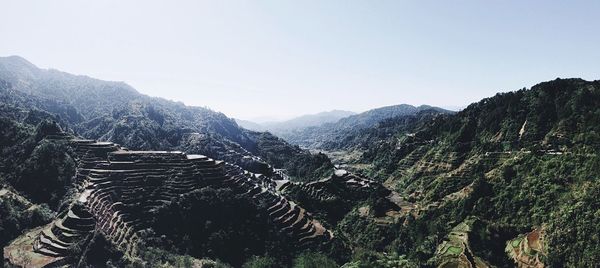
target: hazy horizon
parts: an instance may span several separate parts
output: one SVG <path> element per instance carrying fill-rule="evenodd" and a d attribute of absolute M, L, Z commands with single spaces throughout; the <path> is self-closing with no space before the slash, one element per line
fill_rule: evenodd
<path fill-rule="evenodd" d="M 430 105 L 446 108 L 462 107 L 498 92 L 514 90 L 557 78 L 580 77 L 587 80 L 600 79 L 600 54 L 596 49 L 600 36 L 594 33 L 600 25 L 600 19 L 594 14 L 600 3 L 591 1 L 552 3 L 542 1 L 487 3 L 468 1 L 453 3 L 383 1 L 379 2 L 331 1 L 286 2 L 274 1 L 240 2 L 209 2 L 183 1 L 176 5 L 155 1 L 107 1 L 93 2 L 64 1 L 16 1 L 3 4 L 5 13 L 0 19 L 0 56 L 19 55 L 41 68 L 51 68 L 104 80 L 123 81 L 145 94 L 183 102 L 188 105 L 205 106 L 231 117 L 247 120 L 270 117 L 279 120 L 336 109 L 357 112 L 395 104 Z"/>

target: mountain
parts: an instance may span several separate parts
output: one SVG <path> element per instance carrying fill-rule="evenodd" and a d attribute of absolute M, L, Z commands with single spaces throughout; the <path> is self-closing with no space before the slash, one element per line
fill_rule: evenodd
<path fill-rule="evenodd" d="M 357 162 L 346 164 L 350 169 L 367 174 L 398 192 L 397 199 L 402 211 L 388 228 L 379 227 L 381 219 L 356 216 L 347 218 L 341 231 L 342 235 L 353 235 L 354 246 L 373 244 L 373 248 L 392 247 L 388 253 L 401 255 L 415 263 L 453 266 L 470 265 L 480 267 L 490 266 L 505 267 L 518 263 L 524 267 L 591 267 L 600 260 L 599 238 L 600 222 L 597 216 L 600 203 L 596 197 L 600 191 L 600 184 L 597 179 L 600 166 L 600 81 L 586 81 L 579 79 L 559 79 L 537 84 L 531 88 L 496 95 L 473 104 L 455 114 L 441 114 L 392 118 L 358 134 L 357 140 L 364 142 L 361 147 L 364 151 Z M 375 233 L 381 238 L 372 239 Z"/>
<path fill-rule="evenodd" d="M 37 68 L 19 57 L 0 58 L 0 240 L 6 265 L 36 266 L 135 267 L 364 267 L 595 267 L 600 261 L 599 173 L 600 158 L 600 81 L 558 79 L 483 99 L 456 113 L 433 107 L 402 105 L 381 108 L 302 130 L 302 143 L 330 154 L 337 164 L 334 169 L 328 155 L 312 154 L 268 132 L 251 131 L 240 127 L 235 121 L 218 112 L 146 96 L 121 83 L 104 81 Z"/>
<path fill-rule="evenodd" d="M 417 107 L 406 104 L 400 105 L 388 106 L 370 110 L 362 113 L 345 117 L 335 122 L 323 124 L 323 125 L 298 129 L 290 132 L 280 133 L 280 136 L 291 143 L 299 145 L 304 148 L 321 149 L 324 144 L 346 139 L 349 134 L 355 131 L 373 126 L 383 120 L 394 117 L 415 114 L 421 111 L 430 110 L 442 113 L 452 113 L 441 108 L 422 105 Z"/>
<path fill-rule="evenodd" d="M 224 115 L 211 110 L 146 96 L 120 82 L 110 82 L 39 68 L 19 57 L 0 58 L 0 215 L 0 247 L 4 248 L 4 262 L 27 266 L 56 265 L 84 265 L 83 259 L 92 266 L 125 265 L 148 266 L 156 255 L 165 260 L 161 263 L 191 263 L 209 265 L 225 265 L 214 261 L 178 255 L 177 252 L 189 252 L 197 257 L 221 259 L 238 266 L 254 255 L 264 255 L 266 251 L 281 250 L 279 262 L 290 263 L 302 247 L 321 248 L 331 241 L 330 231 L 309 213 L 274 189 L 275 179 L 303 185 L 303 180 L 310 181 L 329 177 L 334 169 L 326 155 L 307 152 L 271 134 L 246 130 Z M 287 221 L 277 220 L 270 208 L 276 204 L 277 213 Z M 109 174 L 98 184 L 96 174 Z M 234 255 L 230 252 L 232 245 L 239 245 Z M 106 221 L 119 224 L 103 225 Z"/>
<path fill-rule="evenodd" d="M 321 112 L 316 114 L 304 115 L 289 120 L 273 122 L 256 123 L 244 120 L 236 120 L 239 124 L 245 128 L 257 131 L 268 131 L 279 136 L 293 131 L 297 129 L 305 128 L 315 126 L 319 126 L 324 124 L 338 121 L 338 120 L 355 114 L 354 112 L 339 110 L 331 110 L 333 111 Z"/>
<path fill-rule="evenodd" d="M 448 114 L 446 111 L 442 111 L 435 109 L 426 109 L 413 114 L 401 115 L 384 119 L 378 122 L 371 127 L 352 129 L 346 131 L 340 134 L 338 139 L 329 139 L 325 141 L 320 145 L 319 149 L 334 151 L 340 150 L 344 152 L 357 151 L 362 152 L 371 148 L 390 138 L 395 136 L 399 133 L 408 133 L 410 136 L 410 131 L 414 130 L 440 116 Z"/>
<path fill-rule="evenodd" d="M 86 116 L 88 120 L 111 112 L 113 107 L 118 107 L 137 99 L 149 99 L 149 97 L 140 94 L 134 89 L 128 85 L 122 82 L 117 82 L 103 81 L 85 76 L 73 75 L 55 70 L 47 70 L 38 68 L 34 65 L 23 58 L 16 56 L 0 57 L 0 79 L 10 83 L 14 89 L 23 92 L 33 95 L 45 98 L 64 101 L 77 109 L 82 115 Z"/>
<path fill-rule="evenodd" d="M 266 128 L 262 125 L 261 124 L 246 120 L 238 119 L 234 119 L 238 125 L 246 129 L 256 131 L 267 131 Z"/>
<path fill-rule="evenodd" d="M 20 109 L 33 111 L 40 110 L 56 115 L 56 120 L 75 134 L 88 138 L 115 142 L 130 149 L 147 150 L 180 150 L 192 153 L 197 153 L 239 164 L 251 170 L 263 172 L 267 164 L 286 169 L 291 176 L 309 179 L 327 175 L 322 173 L 330 164 L 324 155 L 312 155 L 270 134 L 248 131 L 238 126 L 235 121 L 221 113 L 205 108 L 187 106 L 181 103 L 150 97 L 139 93 L 125 83 L 104 81 L 84 76 L 78 76 L 54 70 L 47 70 L 38 68 L 24 59 L 16 56 L 0 58 L 0 79 L 10 87 L 1 93 L 6 104 L 10 104 Z M 314 171 L 301 165 L 306 162 L 323 164 Z"/>

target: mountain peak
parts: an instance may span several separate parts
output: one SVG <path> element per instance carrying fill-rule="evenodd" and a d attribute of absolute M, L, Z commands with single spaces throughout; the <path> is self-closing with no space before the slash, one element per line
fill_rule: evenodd
<path fill-rule="evenodd" d="M 24 58 L 20 56 L 16 55 L 10 55 L 12 56 L 0 57 L 0 62 L 10 62 L 12 63 L 25 65 L 34 66 L 35 68 L 35 65 Z"/>
<path fill-rule="evenodd" d="M 16 75 L 31 77 L 35 76 L 42 70 L 24 58 L 19 56 L 13 55 L 14 56 L 0 57 L 0 72 L 10 72 Z"/>

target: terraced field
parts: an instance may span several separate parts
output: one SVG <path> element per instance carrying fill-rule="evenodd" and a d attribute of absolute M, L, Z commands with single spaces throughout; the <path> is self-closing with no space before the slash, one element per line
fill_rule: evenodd
<path fill-rule="evenodd" d="M 507 242 L 506 249 L 507 254 L 512 258 L 518 267 L 537 268 L 544 267 L 544 264 L 540 258 L 547 255 L 544 237 L 545 237 L 545 230 L 542 226 L 541 228 L 537 228 L 528 233 L 523 234 Z"/>
<path fill-rule="evenodd" d="M 469 219 L 454 227 L 443 242 L 438 247 L 434 259 L 438 266 L 442 268 L 459 267 L 475 267 L 482 268 L 491 266 L 486 261 L 477 256 L 475 256 L 469 244 L 469 235 L 471 231 L 471 225 L 474 221 L 473 219 Z"/>
<path fill-rule="evenodd" d="M 140 230 L 146 228 L 153 211 L 186 193 L 205 186 L 230 187 L 247 197 L 253 203 L 265 202 L 270 205 L 267 210 L 273 224 L 282 232 L 290 236 L 298 247 L 308 247 L 317 243 L 326 243 L 332 239 L 332 233 L 318 221 L 312 218 L 310 213 L 278 192 L 276 188 L 277 183 L 270 177 L 245 171 L 241 167 L 221 161 L 217 161 L 201 155 L 188 155 L 182 152 L 172 151 L 129 151 L 113 143 L 90 140 L 76 139 L 66 135 L 54 135 L 46 138 L 57 140 L 64 140 L 70 143 L 77 156 L 78 167 L 75 175 L 78 194 L 69 208 L 60 213 L 50 224 L 30 231 L 15 240 L 4 249 L 4 258 L 14 265 L 28 266 L 33 263 L 37 266 L 58 265 L 72 261 L 74 248 L 85 248 L 93 232 L 100 232 L 118 249 L 130 258 L 136 258 L 138 243 L 144 242 Z"/>

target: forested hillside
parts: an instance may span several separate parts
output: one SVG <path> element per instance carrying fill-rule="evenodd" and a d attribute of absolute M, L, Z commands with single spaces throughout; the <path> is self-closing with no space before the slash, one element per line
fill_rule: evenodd
<path fill-rule="evenodd" d="M 424 105 L 417 107 L 405 104 L 390 106 L 374 109 L 358 114 L 345 117 L 335 122 L 325 124 L 318 126 L 302 128 L 281 133 L 281 137 L 293 144 L 299 145 L 305 148 L 318 149 L 337 147 L 336 143 L 350 139 L 356 132 L 366 128 L 372 127 L 383 120 L 400 116 L 413 115 L 419 112 L 429 110 L 441 113 L 451 113 L 451 112 L 440 108 Z"/>
<path fill-rule="evenodd" d="M 531 88 L 500 94 L 473 104 L 455 115 L 438 115 L 419 118 L 400 117 L 383 122 L 354 139 L 364 141 L 361 159 L 349 166 L 358 167 L 400 194 L 403 201 L 400 206 L 409 213 L 388 214 L 393 223 L 383 227 L 370 217 L 347 216 L 348 224 L 344 231 L 350 236 L 357 233 L 363 234 L 353 240 L 358 248 L 371 244 L 369 250 L 377 251 L 385 248 L 390 253 L 402 255 L 416 265 L 479 265 L 511 266 L 516 262 L 533 266 L 540 265 L 583 267 L 592 267 L 600 261 L 598 207 L 600 158 L 597 153 L 600 148 L 600 81 L 589 82 L 579 79 L 558 79 L 539 84 Z M 408 128 L 401 127 L 407 120 L 412 122 Z M 382 238 L 373 240 L 373 236 Z"/>
<path fill-rule="evenodd" d="M 20 235 L 24 230 L 47 223 L 65 202 L 64 198 L 70 188 L 75 169 L 75 165 L 67 145 L 59 142 L 49 142 L 43 139 L 46 135 L 51 135 L 60 127 L 50 121 L 58 119 L 53 115 L 36 109 L 30 111 L 19 109 L 5 102 L 6 95 L 0 93 L 2 97 L 0 104 L 0 216 L 0 246 L 4 247 L 6 243 Z M 8 90 L 8 83 L 0 83 L 0 91 Z"/>
<path fill-rule="evenodd" d="M 315 179 L 328 174 L 331 165 L 326 157 L 313 156 L 306 151 L 266 134 L 260 135 L 239 127 L 234 121 L 223 114 L 206 108 L 185 106 L 184 104 L 146 96 L 139 93 L 125 83 L 103 81 L 83 76 L 77 76 L 54 70 L 46 70 L 40 69 L 19 56 L 0 58 L 0 77 L 6 88 L 0 94 L 5 104 L 10 104 L 29 116 L 37 111 L 51 113 L 61 125 L 77 134 L 87 138 L 116 142 L 130 149 L 151 150 L 180 150 L 192 153 L 198 153 L 240 164 L 252 170 L 258 171 L 267 164 L 272 164 L 277 168 L 286 168 L 291 176 L 306 179 Z M 303 165 L 305 159 L 310 159 L 311 168 Z M 276 157 L 272 150 L 278 151 Z M 268 147 L 260 146 L 268 143 Z"/>
<path fill-rule="evenodd" d="M 72 217 L 74 203 L 95 205 L 75 198 L 92 188 L 129 202 L 129 211 L 139 212 L 146 225 L 140 232 L 148 236 L 136 257 L 112 244 L 109 236 L 93 230 L 87 250 L 75 247 L 64 251 L 87 265 L 153 264 L 185 267 L 201 258 L 219 259 L 237 267 L 335 267 L 511 267 L 518 263 L 524 267 L 593 267 L 600 262 L 600 184 L 598 180 L 600 164 L 600 81 L 560 79 L 541 83 L 530 88 L 498 94 L 475 103 L 457 113 L 427 106 L 391 106 L 344 118 L 335 123 L 305 129 L 288 140 L 336 155 L 336 170 L 326 154 L 312 154 L 272 134 L 245 130 L 221 113 L 143 95 L 121 83 L 108 82 L 38 68 L 18 57 L 0 58 L 0 234 L 0 247 L 10 243 L 17 250 L 20 241 L 30 238 L 25 231 L 62 222 L 61 217 Z M 75 174 L 83 167 L 73 144 L 86 147 L 85 142 L 63 139 L 65 135 L 115 142 L 126 148 L 109 143 L 93 143 L 119 150 L 129 161 L 112 161 L 99 157 L 92 158 L 97 168 L 128 166 L 141 165 L 125 183 L 121 173 L 111 177 L 86 176 L 82 183 Z M 207 160 L 192 171 L 182 169 L 201 158 L 190 155 L 176 161 L 178 154 L 157 157 L 155 150 L 177 150 L 206 155 L 229 163 Z M 166 172 L 156 174 L 146 166 L 171 164 L 176 163 Z M 134 198 L 140 195 L 158 199 L 148 203 Z M 143 179 L 135 172 L 150 172 Z M 218 184 L 209 180 L 218 174 Z M 210 260 L 211 265 L 227 265 Z"/>
<path fill-rule="evenodd" d="M 329 139 L 322 143 L 319 148 L 326 150 L 341 150 L 345 151 L 358 150 L 360 151 L 375 147 L 380 143 L 384 142 L 400 133 L 407 133 L 412 136 L 412 131 L 418 129 L 428 122 L 439 116 L 443 116 L 447 114 L 443 111 L 432 109 L 425 109 L 414 114 L 402 115 L 384 119 L 376 123 L 372 127 L 346 130 L 340 134 L 338 139 Z"/>
<path fill-rule="evenodd" d="M 82 188 L 75 176 L 78 160 L 69 142 L 52 136 L 68 133 L 74 136 L 116 142 L 132 150 L 181 150 L 192 154 L 198 153 L 237 164 L 255 172 L 270 173 L 275 168 L 284 168 L 291 177 L 297 180 L 315 180 L 332 173 L 332 165 L 324 154 L 313 155 L 270 134 L 245 130 L 223 114 L 199 107 L 189 107 L 182 104 L 142 95 L 122 83 L 105 82 L 82 76 L 75 76 L 52 70 L 42 70 L 18 57 L 0 58 L 0 216 L 0 247 L 4 248 L 9 242 L 28 230 L 48 223 L 67 212 Z M 212 221 L 219 223 L 202 232 L 190 233 L 187 229 L 175 234 L 190 238 L 197 233 L 196 241 L 213 237 L 214 241 L 194 247 L 184 244 L 184 251 L 193 250 L 202 256 L 227 259 L 227 263 L 239 265 L 252 255 L 263 254 L 268 246 L 282 251 L 287 247 L 286 242 L 271 225 L 265 212 L 257 212 L 255 205 L 249 205 L 247 199 L 230 189 L 205 188 L 203 192 L 180 198 L 179 202 L 191 202 L 189 209 L 203 212 L 204 217 L 186 218 L 180 224 L 196 221 Z M 121 255 L 101 237 L 96 237 L 93 244 L 97 252 L 85 258 L 87 262 L 105 266 L 107 261 L 121 261 Z M 186 262 L 175 250 L 163 251 L 149 247 L 144 256 L 147 261 L 159 256 L 162 261 Z M 291 248 L 279 256 L 277 262 L 288 262 L 298 253 Z M 226 248 L 243 241 L 239 254 L 229 254 Z M 157 221 L 175 218 L 156 216 Z M 164 242 L 158 241 L 156 245 L 165 248 Z M 157 213 L 173 213 L 173 209 Z"/>

